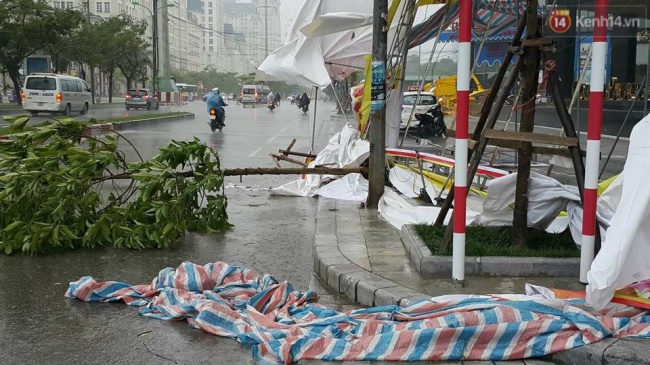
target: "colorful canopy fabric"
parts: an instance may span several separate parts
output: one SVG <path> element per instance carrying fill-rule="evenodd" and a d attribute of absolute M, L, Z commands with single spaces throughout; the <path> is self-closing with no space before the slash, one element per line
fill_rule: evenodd
<path fill-rule="evenodd" d="M 387 306 L 340 312 L 312 303 L 319 296 L 313 291 L 299 292 L 286 282 L 280 283 L 269 275 L 258 276 L 248 269 L 219 262 L 202 265 L 185 262 L 175 269 L 166 268 L 149 284 L 135 286 L 119 282 L 99 282 L 88 276 L 71 283 L 65 297 L 91 302 L 109 302 L 122 301 L 128 305 L 140 307 L 141 315 L 164 320 L 186 319 L 191 326 L 215 335 L 227 337 L 252 346 L 253 358 L 264 363 L 289 363 L 305 359 L 350 360 L 507 360 L 538 357 L 595 342 L 609 336 L 650 337 L 650 316 L 645 311 L 633 310 L 631 316 L 591 314 L 567 302 L 549 300 L 538 297 L 485 297 L 441 300 L 435 298 L 418 302 L 409 307 Z"/>
<path fill-rule="evenodd" d="M 480 40 L 487 32 L 487 37 L 494 36 L 499 34 L 508 28 L 515 26 L 520 16 L 524 13 L 526 5 L 525 0 L 478 0 L 474 2 L 474 13 L 473 36 L 478 37 Z M 409 39 L 409 48 L 416 47 L 434 38 L 442 31 L 449 28 L 458 18 L 459 10 L 459 2 L 453 2 L 442 7 L 424 22 L 417 25 L 413 26 Z M 542 6 L 538 6 L 538 13 L 543 14 L 547 9 Z"/>

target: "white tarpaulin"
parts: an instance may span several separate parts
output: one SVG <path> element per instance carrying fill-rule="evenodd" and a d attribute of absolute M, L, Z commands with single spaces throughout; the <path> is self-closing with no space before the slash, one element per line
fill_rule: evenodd
<path fill-rule="evenodd" d="M 361 163 L 367 159 L 369 155 L 369 142 L 360 139 L 358 131 L 347 123 L 340 132 L 331 137 L 326 147 L 318 153 L 316 158 L 309 165 L 309 167 L 324 166 L 343 168 L 359 167 Z M 318 190 L 326 179 L 335 179 L 338 177 L 309 174 L 306 178 L 293 181 L 271 190 L 271 195 L 297 196 L 312 197 L 318 194 Z M 347 197 L 350 194 L 358 198 L 360 186 L 363 184 L 360 182 L 348 185 L 353 190 L 343 193 L 339 190 L 335 190 Z M 334 190 L 328 191 L 330 195 Z"/>
<path fill-rule="evenodd" d="M 291 84 L 298 84 L 309 87 L 314 86 L 327 87 L 333 79 L 337 79 L 350 74 L 365 66 L 364 55 L 370 54 L 372 47 L 372 25 L 364 25 L 372 16 L 373 0 L 311 0 L 304 2 L 291 27 L 284 45 L 273 51 L 259 67 L 260 71 Z"/>
<path fill-rule="evenodd" d="M 379 202 L 378 209 L 381 216 L 397 229 L 401 229 L 404 224 L 433 224 L 435 221 L 440 211 L 440 207 L 430 206 L 422 206 L 398 193 L 397 191 L 387 187 L 384 194 Z M 473 221 L 478 213 L 468 209 L 466 221 L 468 225 Z M 448 224 L 453 209 L 451 209 L 443 224 Z"/>
<path fill-rule="evenodd" d="M 588 283 L 586 294 L 587 304 L 597 309 L 604 308 L 611 300 L 616 289 L 623 287 L 632 283 L 650 278 L 650 185 L 647 180 L 650 173 L 650 114 L 636 124 L 631 134 L 627 158 L 623 172 L 620 177 L 622 185 L 620 201 L 610 223 L 606 238 L 587 275 Z"/>
<path fill-rule="evenodd" d="M 364 202 L 367 200 L 368 192 L 368 182 L 360 173 L 351 173 L 339 179 L 329 183 L 316 190 L 315 194 L 325 198 L 337 199 L 351 201 Z"/>
<path fill-rule="evenodd" d="M 338 12 L 316 16 L 311 23 L 303 27 L 301 31 L 305 36 L 310 37 L 323 36 L 335 33 L 362 27 L 372 24 L 373 18 L 372 14 L 358 14 L 347 12 Z"/>
<path fill-rule="evenodd" d="M 528 197 L 529 201 L 528 214 L 528 226 L 546 230 L 550 228 L 552 232 L 562 232 L 567 228 L 568 219 L 561 220 L 562 224 L 553 224 L 560 212 L 567 209 L 568 202 L 573 201 L 580 202 L 580 196 L 577 187 L 567 186 L 550 177 L 536 173 L 530 172 Z M 487 226 L 507 226 L 512 225 L 513 210 L 512 206 L 515 202 L 517 173 L 508 175 L 489 181 L 487 185 L 487 195 L 483 207 L 483 212 L 477 216 L 475 224 Z"/>

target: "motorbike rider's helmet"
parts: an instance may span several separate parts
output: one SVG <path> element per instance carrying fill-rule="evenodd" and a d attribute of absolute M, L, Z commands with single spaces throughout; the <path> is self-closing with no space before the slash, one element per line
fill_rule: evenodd
<path fill-rule="evenodd" d="M 216 87 L 212 89 L 212 93 L 213 92 L 217 94 L 221 93 L 220 92 L 218 87 Z"/>

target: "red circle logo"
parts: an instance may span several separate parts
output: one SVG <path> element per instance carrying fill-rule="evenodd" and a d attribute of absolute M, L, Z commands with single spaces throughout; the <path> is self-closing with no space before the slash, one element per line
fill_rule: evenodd
<path fill-rule="evenodd" d="M 549 25 L 552 30 L 557 33 L 565 33 L 571 26 L 571 19 L 569 10 L 553 10 L 549 19 Z"/>

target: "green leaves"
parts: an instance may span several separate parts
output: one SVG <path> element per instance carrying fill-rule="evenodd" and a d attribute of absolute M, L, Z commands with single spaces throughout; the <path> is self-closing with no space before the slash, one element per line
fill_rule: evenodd
<path fill-rule="evenodd" d="M 107 135 L 100 140 L 91 138 L 84 142 L 80 139 L 84 126 L 70 118 L 62 118 L 56 124 L 36 126 L 14 136 L 15 140 L 0 143 L 0 228 L 0 249 L 8 254 L 22 252 L 31 254 L 72 249 L 112 246 L 118 248 L 145 249 L 174 247 L 188 230 L 207 232 L 223 230 L 230 228 L 226 211 L 227 201 L 223 193 L 223 176 L 219 170 L 220 162 L 216 151 L 196 139 L 192 141 L 174 141 L 150 161 L 133 163 L 126 162 L 117 137 Z M 30 119 L 20 117 L 10 121 L 18 128 Z M 132 179 L 114 186 L 106 181 L 126 177 Z M 188 170 L 180 174 L 177 168 Z"/>

